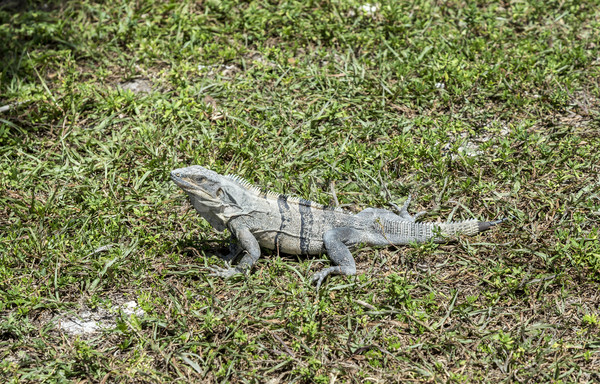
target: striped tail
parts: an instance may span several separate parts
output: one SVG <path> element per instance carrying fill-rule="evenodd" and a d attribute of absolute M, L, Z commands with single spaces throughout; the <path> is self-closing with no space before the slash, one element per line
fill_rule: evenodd
<path fill-rule="evenodd" d="M 459 234 L 466 235 L 470 236 L 487 230 L 509 219 L 507 218 L 493 221 L 479 221 L 474 219 L 463 221 L 438 224 L 441 231 L 443 235 L 448 236 L 454 236 Z"/>
<path fill-rule="evenodd" d="M 501 219 L 493 221 L 479 222 L 479 232 L 482 232 L 487 230 L 494 226 L 495 226 L 509 220 L 509 218 L 504 218 L 502 219 Z"/>

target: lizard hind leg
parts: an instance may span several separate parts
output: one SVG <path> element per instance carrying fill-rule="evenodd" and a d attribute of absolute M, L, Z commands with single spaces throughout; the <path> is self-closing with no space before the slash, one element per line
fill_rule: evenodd
<path fill-rule="evenodd" d="M 340 228 L 335 228 L 328 231 L 323 235 L 323 241 L 329 257 L 335 266 L 324 269 L 314 274 L 312 278 L 312 283 L 316 284 L 317 292 L 323 282 L 329 274 L 356 275 L 356 270 L 355 261 L 348 247 L 361 242 L 361 232 L 353 228 L 345 227 Z"/>
<path fill-rule="evenodd" d="M 388 203 L 397 210 L 401 219 L 411 222 L 415 222 L 418 218 L 426 214 L 426 211 L 422 211 L 418 212 L 415 216 L 409 214 L 408 209 L 409 206 L 412 199 L 411 195 L 408 195 L 408 197 L 402 207 L 398 207 L 397 205 L 393 203 Z"/>

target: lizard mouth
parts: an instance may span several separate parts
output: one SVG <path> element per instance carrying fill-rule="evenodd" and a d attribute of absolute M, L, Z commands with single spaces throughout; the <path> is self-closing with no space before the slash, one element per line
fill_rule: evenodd
<path fill-rule="evenodd" d="M 181 175 L 179 172 L 174 171 L 170 173 L 171 180 L 184 191 L 190 195 L 195 197 L 204 202 L 215 200 L 214 196 L 213 196 L 200 186 L 195 183 L 191 179 Z"/>
<path fill-rule="evenodd" d="M 170 175 L 172 181 L 186 192 L 194 192 L 199 190 L 200 188 L 196 185 L 195 184 L 188 181 L 183 177 L 179 174 L 175 172 L 171 172 Z"/>

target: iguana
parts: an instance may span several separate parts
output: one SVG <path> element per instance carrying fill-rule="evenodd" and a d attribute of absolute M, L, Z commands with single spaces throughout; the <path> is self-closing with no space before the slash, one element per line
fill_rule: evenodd
<path fill-rule="evenodd" d="M 231 175 L 224 176 L 200 166 L 192 166 L 171 171 L 171 179 L 189 195 L 192 204 L 199 214 L 218 231 L 228 229 L 234 240 L 230 254 L 224 260 L 233 261 L 241 251 L 243 255 L 236 267 L 223 268 L 211 267 L 212 275 L 227 277 L 248 271 L 257 261 L 261 253 L 260 248 L 275 249 L 288 254 L 316 255 L 326 253 L 334 265 L 315 273 L 312 279 L 318 290 L 325 278 L 331 274 L 352 275 L 356 273 L 355 260 L 348 249 L 360 243 L 375 246 L 398 245 L 414 242 L 420 243 L 429 241 L 446 242 L 448 237 L 459 234 L 472 235 L 486 230 L 505 220 L 485 221 L 470 220 L 446 223 L 421 223 L 414 220 L 425 212 L 412 216 L 408 213 L 410 196 L 401 208 L 394 205 L 399 214 L 381 208 L 367 208 L 356 214 L 349 213 L 339 208 L 332 208 L 307 200 L 261 190 L 237 176 Z"/>

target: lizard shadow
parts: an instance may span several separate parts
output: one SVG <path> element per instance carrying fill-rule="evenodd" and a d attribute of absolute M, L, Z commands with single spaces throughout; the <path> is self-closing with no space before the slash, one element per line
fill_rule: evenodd
<path fill-rule="evenodd" d="M 231 244 L 230 240 L 205 239 L 195 238 L 188 238 L 186 239 L 179 239 L 175 244 L 174 248 L 182 250 L 181 254 L 188 258 L 192 258 L 196 262 L 200 260 L 204 261 L 209 259 L 215 257 L 224 261 L 229 261 L 232 265 L 236 265 L 244 254 L 241 252 L 233 258 L 229 258 L 231 250 Z M 261 259 L 265 259 L 278 257 L 285 261 L 295 262 L 300 264 L 308 260 L 312 260 L 317 261 L 323 257 L 323 255 L 304 255 L 290 254 L 268 249 L 261 248 Z"/>
<path fill-rule="evenodd" d="M 215 256 L 222 259 L 229 253 L 229 240 L 223 240 L 191 238 L 179 239 L 175 244 L 175 249 L 181 249 L 181 253 L 187 257 L 198 258 L 203 258 Z"/>

